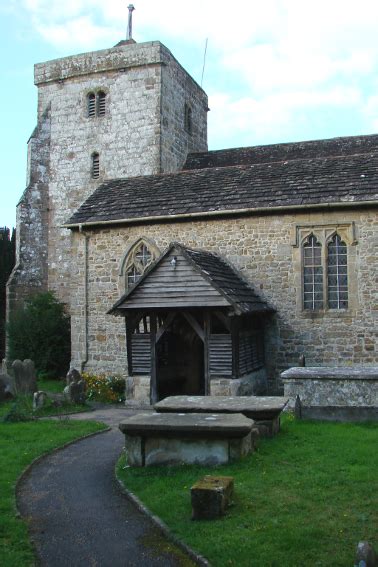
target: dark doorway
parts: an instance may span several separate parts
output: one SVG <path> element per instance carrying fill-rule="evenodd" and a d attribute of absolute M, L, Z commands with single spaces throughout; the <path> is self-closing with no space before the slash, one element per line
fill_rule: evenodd
<path fill-rule="evenodd" d="M 202 340 L 183 316 L 178 315 L 165 332 L 159 341 L 156 348 L 157 376 L 157 392 L 158 400 L 174 395 L 204 395 L 205 391 L 204 384 L 204 348 Z"/>

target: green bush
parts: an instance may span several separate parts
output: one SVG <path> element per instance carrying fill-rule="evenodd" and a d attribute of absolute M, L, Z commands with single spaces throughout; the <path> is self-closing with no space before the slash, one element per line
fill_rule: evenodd
<path fill-rule="evenodd" d="M 18 359 L 23 360 L 28 358 L 34 361 L 37 372 L 51 378 L 58 377 L 63 373 L 67 372 L 70 360 L 70 320 L 65 312 L 63 304 L 57 301 L 52 293 L 45 292 L 34 296 L 27 300 L 24 307 L 12 313 L 7 328 L 10 360 Z"/>

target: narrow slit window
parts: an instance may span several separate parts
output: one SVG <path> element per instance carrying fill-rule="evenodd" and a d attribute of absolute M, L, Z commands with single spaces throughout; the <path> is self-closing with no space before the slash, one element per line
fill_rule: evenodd
<path fill-rule="evenodd" d="M 314 235 L 310 235 L 303 246 L 303 308 L 306 310 L 318 310 L 323 308 L 323 277 L 322 254 L 321 244 L 319 243 Z"/>
<path fill-rule="evenodd" d="M 190 134 L 192 133 L 192 110 L 189 104 L 185 103 L 184 116 L 184 126 L 186 131 Z"/>
<path fill-rule="evenodd" d="M 104 92 L 100 91 L 97 95 L 97 115 L 100 116 L 104 116 L 106 112 L 106 95 Z"/>
<path fill-rule="evenodd" d="M 347 262 L 347 247 L 346 243 L 342 241 L 339 235 L 336 233 L 328 245 L 327 270 L 328 305 L 329 309 L 348 309 L 348 285 Z"/>
<path fill-rule="evenodd" d="M 94 180 L 95 179 L 99 178 L 100 168 L 100 158 L 98 153 L 93 153 L 92 156 L 91 172 L 91 176 Z"/>
<path fill-rule="evenodd" d="M 95 117 L 96 113 L 96 97 L 94 93 L 89 93 L 87 96 L 87 109 L 88 117 Z"/>

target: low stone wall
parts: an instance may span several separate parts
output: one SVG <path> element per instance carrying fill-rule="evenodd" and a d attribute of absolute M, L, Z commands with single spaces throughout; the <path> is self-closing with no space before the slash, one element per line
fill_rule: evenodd
<path fill-rule="evenodd" d="M 378 420 L 378 367 L 341 368 L 325 367 L 295 367 L 283 372 L 281 376 L 284 386 L 284 395 L 289 398 L 289 408 L 294 409 L 303 417 L 317 419 L 348 420 L 355 421 Z"/>

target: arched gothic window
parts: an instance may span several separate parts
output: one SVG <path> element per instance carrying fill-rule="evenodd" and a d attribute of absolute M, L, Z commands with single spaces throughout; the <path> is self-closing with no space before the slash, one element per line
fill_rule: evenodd
<path fill-rule="evenodd" d="M 126 289 L 129 289 L 136 284 L 145 271 L 157 257 L 158 253 L 157 249 L 144 240 L 140 240 L 133 246 L 126 257 L 124 273 L 125 279 Z"/>
<path fill-rule="evenodd" d="M 348 286 L 347 263 L 347 246 L 345 242 L 341 240 L 339 235 L 335 234 L 328 244 L 327 267 L 327 280 L 328 302 L 328 307 L 331 309 L 344 309 L 348 308 Z"/>
<path fill-rule="evenodd" d="M 306 310 L 318 310 L 323 308 L 323 277 L 322 254 L 322 249 L 321 245 L 312 233 L 306 240 L 303 246 L 303 308 Z"/>
<path fill-rule="evenodd" d="M 303 292 L 303 309 L 309 311 L 318 311 L 324 309 L 333 309 L 337 310 L 348 309 L 348 250 L 346 242 L 336 232 L 328 238 L 325 238 L 320 235 L 320 240 L 314 234 L 310 234 L 305 240 L 302 246 L 302 270 Z M 324 246 L 320 242 L 323 240 Z"/>

